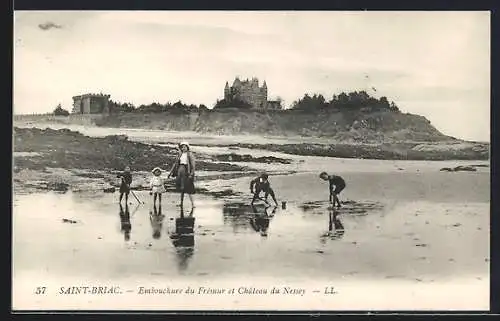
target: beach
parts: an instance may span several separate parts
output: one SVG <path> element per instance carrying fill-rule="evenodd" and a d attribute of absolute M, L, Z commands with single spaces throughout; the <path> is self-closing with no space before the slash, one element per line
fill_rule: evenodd
<path fill-rule="evenodd" d="M 191 210 L 188 200 L 181 214 L 178 193 L 169 192 L 164 195 L 161 212 L 154 213 L 151 196 L 145 190 L 136 190 L 135 194 L 146 203 L 141 205 L 131 195 L 129 199 L 129 236 L 125 237 L 117 194 L 91 191 L 43 191 L 13 194 L 13 308 L 79 308 L 83 301 L 91 309 L 157 309 L 166 310 L 191 309 L 372 310 L 404 310 L 408 309 L 467 310 L 487 309 L 489 305 L 489 245 L 490 175 L 488 167 L 480 167 L 474 172 L 439 172 L 440 167 L 462 164 L 457 162 L 360 160 L 288 155 L 292 164 L 272 164 L 270 181 L 277 194 L 279 206 L 266 209 L 261 201 L 254 210 L 250 205 L 249 182 L 252 176 L 201 181 L 196 185 L 212 192 L 231 191 L 221 196 L 195 194 L 196 209 Z M 249 292 L 288 286 L 298 289 L 295 294 L 198 294 L 194 300 L 186 294 L 140 295 L 140 288 L 197 287 L 201 284 Z M 320 170 L 343 176 L 348 185 L 340 196 L 344 208 L 329 210 L 327 183 L 317 178 Z M 119 295 L 75 296 L 57 293 L 63 287 L 88 284 L 118 285 L 123 293 Z M 176 217 L 193 218 L 193 234 L 179 235 L 176 230 Z M 33 291 L 33 284 L 46 284 L 51 296 L 28 296 L 25 291 Z M 257 169 L 265 164 L 250 163 L 245 164 Z M 257 150 L 256 154 L 284 156 Z M 199 147 L 199 152 L 208 153 L 209 147 Z M 325 294 L 333 286 L 335 294 Z"/>

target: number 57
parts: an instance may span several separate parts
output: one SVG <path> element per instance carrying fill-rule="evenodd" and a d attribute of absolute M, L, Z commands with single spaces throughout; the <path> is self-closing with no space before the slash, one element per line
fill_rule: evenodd
<path fill-rule="evenodd" d="M 36 294 L 45 294 L 46 288 L 45 286 L 41 287 L 37 287 L 35 293 Z"/>

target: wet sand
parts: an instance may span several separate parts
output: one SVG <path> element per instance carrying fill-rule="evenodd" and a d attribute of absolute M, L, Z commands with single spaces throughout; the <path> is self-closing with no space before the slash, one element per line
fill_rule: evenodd
<path fill-rule="evenodd" d="M 229 187 L 244 194 L 215 199 L 202 195 L 195 196 L 197 205 L 192 214 L 194 218 L 194 234 L 176 235 L 175 218 L 180 216 L 177 194 L 168 194 L 163 200 L 162 215 L 151 218 L 152 202 L 147 192 L 135 192 L 146 204 L 137 207 L 135 199 L 130 197 L 130 239 L 126 240 L 116 194 L 72 193 L 61 194 L 53 193 L 14 195 L 13 222 L 13 262 L 14 308 L 61 308 L 130 309 L 334 309 L 488 309 L 489 303 L 489 172 L 457 173 L 441 173 L 431 170 L 420 172 L 369 172 L 359 168 L 360 172 L 348 171 L 341 173 L 349 184 L 340 199 L 347 203 L 333 215 L 325 201 L 327 186 L 312 173 L 270 177 L 279 201 L 287 201 L 286 210 L 279 207 L 266 218 L 262 205 L 253 210 L 249 205 L 248 178 L 208 182 L 218 189 Z M 119 284 L 121 288 L 137 291 L 137 286 L 156 287 L 184 287 L 201 285 L 265 288 L 292 286 L 304 288 L 306 295 L 205 295 L 196 297 L 151 295 L 141 296 L 131 292 L 113 296 L 89 297 L 62 295 L 43 298 L 25 295 L 37 281 L 48 285 L 53 293 L 62 286 L 84 284 L 86 279 L 93 284 Z M 326 286 L 335 286 L 337 294 L 324 294 Z M 186 198 L 186 216 L 190 215 L 189 203 Z M 77 222 L 62 222 L 63 218 Z"/>

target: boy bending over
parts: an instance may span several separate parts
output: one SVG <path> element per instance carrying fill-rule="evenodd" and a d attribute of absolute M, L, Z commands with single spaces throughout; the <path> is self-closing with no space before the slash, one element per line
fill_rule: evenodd
<path fill-rule="evenodd" d="M 334 207 L 337 202 L 339 208 L 340 206 L 341 208 L 341 204 L 339 200 L 338 195 L 346 186 L 346 184 L 343 178 L 339 176 L 335 175 L 330 175 L 325 172 L 323 172 L 318 176 L 322 179 L 326 181 L 329 181 L 329 203 L 330 201 Z"/>
<path fill-rule="evenodd" d="M 265 192 L 265 202 L 267 203 L 268 196 L 271 195 L 272 198 L 276 206 L 278 203 L 273 190 L 270 185 L 270 183 L 268 180 L 268 175 L 264 173 L 250 182 L 250 190 L 253 195 L 253 198 L 251 204 L 253 205 L 255 201 L 259 198 L 260 198 L 260 194 L 261 192 Z"/>

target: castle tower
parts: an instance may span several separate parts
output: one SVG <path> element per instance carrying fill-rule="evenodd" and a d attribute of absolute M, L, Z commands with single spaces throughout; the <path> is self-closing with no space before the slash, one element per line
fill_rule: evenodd
<path fill-rule="evenodd" d="M 268 93 L 268 89 L 267 86 L 266 81 L 264 81 L 262 87 L 262 89 L 261 89 L 263 93 L 264 97 L 264 98 L 267 102 Z"/>
<path fill-rule="evenodd" d="M 260 89 L 260 107 L 263 108 L 267 108 L 267 104 L 268 90 L 266 81 L 264 80 L 262 87 Z"/>
<path fill-rule="evenodd" d="M 227 81 L 226 82 L 224 90 L 224 99 L 227 100 L 230 98 L 230 88 Z"/>

